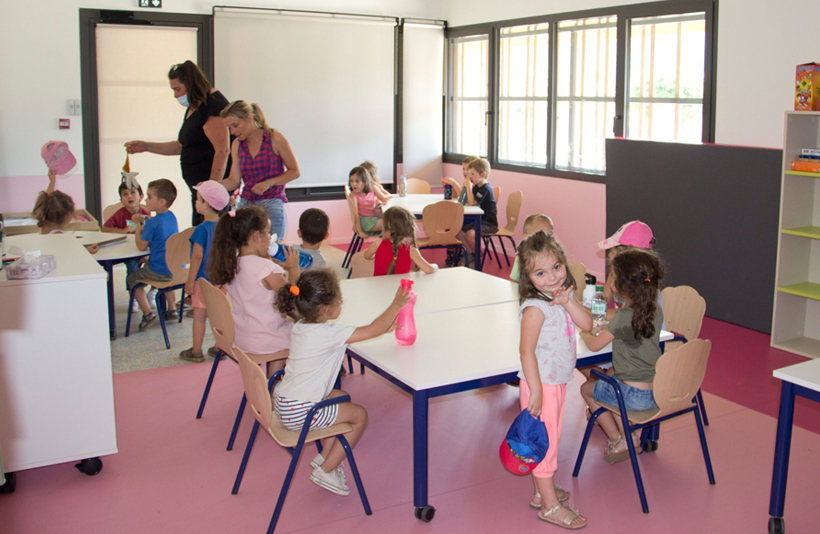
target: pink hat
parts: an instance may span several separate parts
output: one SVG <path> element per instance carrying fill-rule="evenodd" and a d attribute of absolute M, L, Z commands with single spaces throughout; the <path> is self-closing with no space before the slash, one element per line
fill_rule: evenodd
<path fill-rule="evenodd" d="M 653 233 L 649 226 L 640 221 L 636 220 L 624 224 L 610 237 L 598 243 L 599 248 L 604 249 L 609 249 L 620 245 L 637 247 L 645 249 L 652 249 Z"/>
<path fill-rule="evenodd" d="M 70 151 L 67 143 L 60 141 L 49 141 L 42 146 L 41 154 L 45 162 L 49 168 L 59 175 L 67 174 L 76 164 L 76 159 Z"/>
<path fill-rule="evenodd" d="M 216 211 L 220 211 L 226 207 L 230 200 L 229 194 L 225 187 L 220 183 L 212 180 L 208 180 L 192 188 L 197 190 L 205 201 Z"/>

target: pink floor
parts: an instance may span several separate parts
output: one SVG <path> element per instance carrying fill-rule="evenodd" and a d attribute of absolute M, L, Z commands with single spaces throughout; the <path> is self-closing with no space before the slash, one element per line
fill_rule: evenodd
<path fill-rule="evenodd" d="M 104 470 L 94 478 L 81 475 L 68 463 L 17 473 L 17 492 L 0 496 L 0 533 L 86 532 L 95 533 L 265 532 L 290 456 L 261 434 L 238 495 L 229 494 L 251 424 L 246 416 L 235 451 L 224 451 L 230 427 L 242 389 L 236 365 L 222 365 L 203 419 L 193 418 L 211 363 L 114 375 L 119 453 L 105 458 Z M 705 321 L 702 337 L 715 341 L 704 388 L 711 424 L 706 431 L 718 484 L 709 486 L 692 417 L 663 424 L 659 451 L 639 456 L 651 514 L 642 514 L 629 463 L 608 466 L 601 458 L 604 438 L 596 431 L 578 479 L 570 477 L 585 423 L 577 378 L 569 390 L 557 481 L 573 493 L 570 502 L 588 518 L 587 533 L 621 533 L 764 532 L 767 524 L 779 383 L 771 377 L 771 370 L 802 359 L 770 348 L 768 336 L 714 320 Z M 532 482 L 509 474 L 499 464 L 497 448 L 517 410 L 517 389 L 504 385 L 432 400 L 430 411 L 430 501 L 438 512 L 429 525 L 413 519 L 411 398 L 373 373 L 343 377 L 344 388 L 370 412 L 370 425 L 355 452 L 374 513 L 366 517 L 357 496 L 337 497 L 308 482 L 310 454 L 301 461 L 276 532 L 322 533 L 451 532 L 558 532 L 557 528 L 539 521 L 528 506 Z M 820 430 L 817 405 L 798 401 L 785 515 L 788 534 L 818 532 L 814 515 Z"/>

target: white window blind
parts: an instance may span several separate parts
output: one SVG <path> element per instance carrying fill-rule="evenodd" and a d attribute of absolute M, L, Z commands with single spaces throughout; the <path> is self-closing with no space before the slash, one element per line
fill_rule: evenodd
<path fill-rule="evenodd" d="M 231 101 L 240 99 L 258 103 L 265 114 L 269 125 L 283 133 L 290 143 L 301 170 L 301 177 L 287 186 L 292 188 L 340 185 L 347 183 L 349 169 L 368 159 L 374 161 L 379 168 L 382 181 L 388 183 L 393 180 L 395 19 L 387 18 L 219 8 L 214 15 L 215 85 Z"/>

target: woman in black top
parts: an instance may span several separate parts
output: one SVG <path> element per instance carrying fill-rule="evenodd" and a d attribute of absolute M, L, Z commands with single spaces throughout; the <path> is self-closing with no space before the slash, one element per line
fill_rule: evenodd
<path fill-rule="evenodd" d="M 208 179 L 221 181 L 229 169 L 230 139 L 228 129 L 220 118 L 220 111 L 230 103 L 220 92 L 212 87 L 202 71 L 190 60 L 172 66 L 168 75 L 175 98 L 187 109 L 177 140 L 165 142 L 149 142 L 136 140 L 125 144 L 130 154 L 146 152 L 164 155 L 179 155 L 183 179 L 190 188 Z M 192 225 L 197 225 L 202 221 L 202 217 L 195 210 L 196 191 L 191 188 L 192 216 Z"/>

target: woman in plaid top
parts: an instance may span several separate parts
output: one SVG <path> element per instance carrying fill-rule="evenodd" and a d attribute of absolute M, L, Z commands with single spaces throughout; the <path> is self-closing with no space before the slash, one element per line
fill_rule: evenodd
<path fill-rule="evenodd" d="M 279 239 L 284 239 L 287 225 L 284 203 L 288 201 L 285 192 L 285 184 L 298 178 L 300 173 L 297 161 L 286 138 L 280 132 L 269 127 L 259 106 L 239 100 L 228 105 L 220 114 L 235 139 L 231 146 L 232 162 L 230 175 L 222 184 L 230 191 L 239 187 L 240 183 L 244 183 L 239 202 L 239 208 L 249 205 L 258 205 L 266 210 L 271 220 L 271 234 L 276 234 Z"/>

